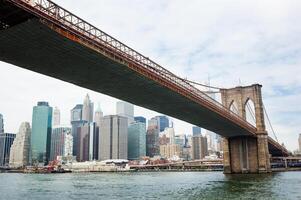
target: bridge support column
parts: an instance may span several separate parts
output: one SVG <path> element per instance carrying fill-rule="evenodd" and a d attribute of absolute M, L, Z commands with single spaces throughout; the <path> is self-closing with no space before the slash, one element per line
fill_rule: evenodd
<path fill-rule="evenodd" d="M 258 172 L 260 173 L 264 173 L 271 172 L 270 160 L 270 156 L 268 148 L 268 134 L 265 132 L 261 133 L 257 133 L 258 154 Z"/>
<path fill-rule="evenodd" d="M 223 138 L 223 159 L 224 173 L 226 174 L 230 174 L 231 172 L 230 154 L 229 143 L 228 139 L 227 138 Z"/>
<path fill-rule="evenodd" d="M 268 147 L 267 135 L 259 135 L 259 137 L 252 137 L 246 136 L 230 138 L 224 138 L 224 174 L 235 173 L 265 173 L 270 172 L 270 167 Z"/>

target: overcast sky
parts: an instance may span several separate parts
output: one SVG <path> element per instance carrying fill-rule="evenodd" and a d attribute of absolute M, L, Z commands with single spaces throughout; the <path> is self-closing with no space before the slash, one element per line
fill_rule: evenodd
<path fill-rule="evenodd" d="M 296 150 L 298 135 L 301 131 L 301 28 L 300 24 L 301 14 L 301 1 L 277 0 L 194 0 L 187 1 L 181 0 L 87 0 L 83 1 L 65 0 L 54 0 L 59 4 L 140 52 L 180 76 L 203 83 L 210 77 L 211 85 L 226 87 L 233 87 L 239 84 L 246 85 L 257 83 L 263 84 L 263 92 L 264 102 L 279 140 L 284 143 L 291 150 Z M 1 62 L 0 63 L 0 77 L 1 85 L 0 112 L 4 115 L 6 132 L 16 132 L 21 122 L 26 121 L 31 122 L 32 108 L 37 101 L 44 100 L 49 102 L 52 107 L 57 106 L 61 111 L 63 124 L 69 124 L 70 118 L 70 110 L 76 103 L 82 103 L 86 93 L 89 93 L 93 102 L 100 102 L 104 114 L 114 114 L 116 99 L 64 82 Z M 191 133 L 191 125 L 173 118 L 176 134 Z M 135 106 L 135 114 L 149 118 L 157 114 L 157 113 Z"/>

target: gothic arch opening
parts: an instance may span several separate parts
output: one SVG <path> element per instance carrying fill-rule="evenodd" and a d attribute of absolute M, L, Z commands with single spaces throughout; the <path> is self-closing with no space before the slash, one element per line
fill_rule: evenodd
<path fill-rule="evenodd" d="M 239 111 L 237 103 L 233 100 L 232 101 L 230 104 L 229 109 L 236 114 L 239 115 Z"/>
<path fill-rule="evenodd" d="M 245 103 L 245 108 L 246 120 L 251 124 L 256 127 L 256 120 L 255 105 L 253 101 L 252 101 L 249 97 Z"/>

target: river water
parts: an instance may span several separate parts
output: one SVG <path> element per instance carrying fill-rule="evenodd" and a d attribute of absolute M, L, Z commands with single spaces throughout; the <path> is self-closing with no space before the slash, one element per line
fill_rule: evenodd
<path fill-rule="evenodd" d="M 32 200 L 57 200 L 74 199 L 78 200 L 87 199 L 103 199 L 107 200 L 116 199 L 301 199 L 301 172 L 292 172 L 276 173 L 264 175 L 225 175 L 220 172 L 133 172 L 131 173 L 90 173 L 84 174 L 80 173 L 66 174 L 16 174 L 0 173 L 0 199 L 7 200 L 29 199 Z"/>

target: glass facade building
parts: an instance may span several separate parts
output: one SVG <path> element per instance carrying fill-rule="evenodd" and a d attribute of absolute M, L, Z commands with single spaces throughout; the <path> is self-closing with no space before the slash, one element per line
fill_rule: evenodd
<path fill-rule="evenodd" d="M 0 133 L 0 166 L 7 166 L 9 165 L 10 149 L 16 136 L 16 134 L 8 133 Z"/>
<path fill-rule="evenodd" d="M 201 135 L 201 128 L 197 126 L 193 126 L 192 128 L 193 136 L 196 136 Z"/>
<path fill-rule="evenodd" d="M 165 130 L 165 128 L 168 128 L 169 126 L 169 120 L 167 116 L 157 116 L 157 117 L 159 121 L 159 131 L 161 132 Z"/>
<path fill-rule="evenodd" d="M 83 105 L 81 104 L 77 104 L 71 111 L 71 120 L 72 130 L 71 130 L 73 138 L 73 154 L 74 156 L 78 156 L 78 138 L 79 132 L 78 132 L 80 127 L 84 125 L 85 121 L 83 120 L 82 119 Z"/>
<path fill-rule="evenodd" d="M 161 132 L 165 130 L 165 128 L 168 128 L 169 126 L 169 120 L 167 116 L 157 116 L 152 118 L 148 121 L 149 123 L 148 125 L 149 127 L 154 126 L 158 126 L 159 132 Z"/>
<path fill-rule="evenodd" d="M 52 127 L 52 115 L 53 111 L 52 107 L 49 106 L 48 102 L 38 102 L 37 106 L 33 107 L 32 124 L 31 149 L 31 164 L 35 165 L 40 164 L 44 164 L 44 165 L 48 163 L 50 156 L 51 139 Z"/>
<path fill-rule="evenodd" d="M 131 160 L 139 160 L 141 157 L 146 156 L 146 124 L 141 122 L 138 122 L 136 121 L 129 126 L 128 131 L 128 159 Z"/>
<path fill-rule="evenodd" d="M 138 117 L 134 117 L 134 121 L 139 122 L 146 124 L 146 118 L 141 116 L 136 116 Z"/>

